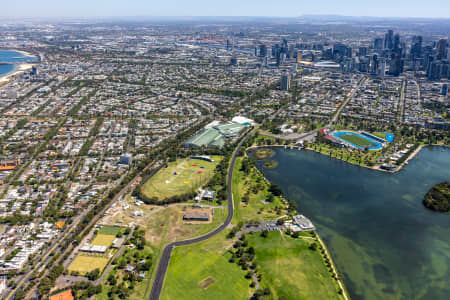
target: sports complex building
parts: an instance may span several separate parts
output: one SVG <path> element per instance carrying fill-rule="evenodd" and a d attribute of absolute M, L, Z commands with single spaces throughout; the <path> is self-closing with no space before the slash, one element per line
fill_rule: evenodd
<path fill-rule="evenodd" d="M 389 133 L 383 132 L 373 134 L 362 131 L 357 132 L 355 131 L 330 131 L 325 128 L 321 130 L 321 133 L 326 140 L 330 142 L 338 145 L 357 149 L 362 150 L 380 150 L 387 146 L 390 143 L 394 141 L 394 135 Z"/>
<path fill-rule="evenodd" d="M 233 122 L 222 123 L 218 121 L 213 121 L 213 122 L 205 126 L 205 128 L 200 131 L 196 134 L 187 140 L 184 144 L 185 147 L 209 147 L 222 148 L 225 144 L 227 140 L 239 137 L 242 132 L 248 125 L 239 123 Z"/>

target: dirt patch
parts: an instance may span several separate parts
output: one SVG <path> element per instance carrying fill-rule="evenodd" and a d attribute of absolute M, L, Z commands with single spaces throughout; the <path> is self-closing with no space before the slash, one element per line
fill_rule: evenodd
<path fill-rule="evenodd" d="M 206 289 L 211 285 L 215 283 L 217 281 L 214 278 L 210 277 L 207 278 L 199 282 L 198 285 L 199 287 L 205 290 Z"/>

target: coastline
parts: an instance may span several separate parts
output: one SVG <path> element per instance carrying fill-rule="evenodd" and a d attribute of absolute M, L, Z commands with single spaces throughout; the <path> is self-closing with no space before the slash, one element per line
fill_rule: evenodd
<path fill-rule="evenodd" d="M 2 87 L 7 84 L 15 77 L 23 73 L 28 70 L 29 70 L 36 64 L 24 63 L 17 66 L 15 66 L 14 70 L 13 70 L 5 75 L 0 76 L 0 87 Z"/>
<path fill-rule="evenodd" d="M 325 243 L 320 236 L 316 230 L 316 234 L 319 242 L 324 250 L 326 255 L 329 259 L 331 267 L 332 270 L 337 279 L 337 282 L 342 291 L 342 295 L 344 299 L 349 300 L 349 296 L 342 279 L 337 270 L 337 268 L 334 262 L 330 252 L 327 247 Z"/>
<path fill-rule="evenodd" d="M 8 73 L 4 74 L 5 75 L 0 75 L 0 87 L 2 87 L 6 85 L 15 77 L 29 70 L 34 66 L 37 65 L 37 62 L 31 62 L 25 61 L 18 64 L 14 64 L 14 69 Z M 11 49 L 0 49 L 0 50 L 16 52 L 19 53 L 28 58 L 32 58 L 36 56 L 30 53 L 23 50 Z"/>
<path fill-rule="evenodd" d="M 450 146 L 436 144 L 428 145 L 422 144 L 424 145 L 419 145 L 417 149 L 408 156 L 403 163 L 398 166 L 393 170 L 387 170 L 381 169 L 378 165 L 370 167 L 370 166 L 361 165 L 357 164 L 334 157 L 331 158 L 334 158 L 350 164 L 368 169 L 388 173 L 394 173 L 398 172 L 403 169 L 404 166 L 408 164 L 408 162 L 418 155 L 418 154 L 424 147 L 431 146 L 437 146 L 448 147 Z M 252 146 L 246 149 L 246 151 L 252 150 L 260 148 L 275 148 L 296 149 L 300 150 L 303 149 L 311 151 L 330 157 L 331 156 L 315 150 L 311 148 L 301 148 L 297 146 L 291 145 L 261 145 L 257 146 Z"/>
<path fill-rule="evenodd" d="M 26 57 L 31 58 L 37 58 L 37 57 L 29 52 L 28 52 L 24 50 L 12 48 L 0 48 L 1 51 L 5 51 L 16 52 L 21 54 Z"/>
<path fill-rule="evenodd" d="M 346 288 L 344 284 L 343 279 L 339 275 L 338 270 L 328 249 L 325 243 L 321 238 L 317 230 L 314 230 L 319 242 L 323 248 L 326 254 L 326 255 L 329 259 L 333 272 L 337 279 L 336 280 L 342 292 L 342 296 L 343 296 L 345 300 L 349 300 L 350 299 Z M 255 166 L 252 168 L 254 168 L 267 184 L 271 184 L 270 180 L 264 175 L 264 173 Z M 251 146 L 247 148 L 246 148 L 243 155 L 247 156 L 247 152 L 250 150 L 260 148 L 265 146 Z M 271 145 L 264 148 L 268 148 L 271 147 L 278 148 L 282 147 L 285 148 L 293 148 L 286 145 Z M 287 201 L 282 195 L 281 198 L 284 199 L 287 203 Z"/>
<path fill-rule="evenodd" d="M 17 52 L 29 58 L 33 58 L 36 56 L 32 54 L 23 50 L 20 50 L 15 49 L 11 50 L 8 51 L 12 51 Z"/>
<path fill-rule="evenodd" d="M 326 171 L 335 170 L 332 176 L 338 176 L 339 179 L 331 179 L 331 181 L 339 181 L 334 184 L 339 185 L 343 188 L 338 190 L 341 197 L 347 198 L 348 194 L 343 190 L 348 189 L 340 183 L 352 180 L 362 177 L 371 176 L 370 181 L 366 178 L 361 182 L 372 182 L 374 178 L 377 182 L 370 187 L 364 184 L 364 191 L 360 191 L 363 196 L 367 193 L 370 199 L 377 199 L 380 183 L 386 183 L 390 186 L 398 186 L 390 192 L 385 192 L 391 195 L 386 199 L 393 200 L 402 199 L 400 205 L 394 209 L 404 212 L 405 207 L 416 213 L 412 213 L 404 214 L 409 216 L 403 224 L 412 224 L 408 222 L 415 219 L 420 219 L 420 221 L 411 221 L 416 225 L 420 226 L 425 222 L 439 226 L 445 226 L 442 215 L 437 223 L 430 223 L 430 221 L 439 218 L 431 212 L 426 211 L 426 208 L 422 208 L 422 200 L 420 195 L 426 194 L 420 191 L 424 185 L 431 186 L 445 179 L 447 172 L 439 171 L 438 175 L 439 179 L 433 176 L 428 176 L 428 174 L 434 174 L 434 170 L 447 165 L 442 163 L 448 162 L 448 151 L 450 148 L 448 145 L 431 145 L 430 148 L 428 144 L 422 145 L 418 144 L 416 149 L 412 150 L 405 158 L 409 158 L 410 164 L 405 168 L 403 172 L 399 173 L 400 177 L 396 174 L 383 176 L 379 173 L 370 173 L 363 170 L 356 170 L 347 166 L 315 155 L 293 151 L 281 151 L 277 153 L 279 161 L 284 163 L 279 169 L 273 173 L 260 167 L 260 161 L 257 166 L 271 178 L 284 187 L 288 188 L 291 195 L 298 204 L 301 210 L 307 208 L 308 214 L 312 217 L 319 213 L 321 220 L 328 220 L 324 223 L 320 222 L 323 227 L 318 228 L 320 232 L 329 233 L 325 236 L 319 236 L 331 247 L 327 249 L 335 259 L 334 262 L 338 266 L 338 270 L 343 277 L 345 285 L 350 293 L 350 298 L 355 290 L 364 291 L 367 287 L 361 279 L 367 275 L 360 276 L 364 270 L 365 266 L 376 265 L 377 259 L 361 259 L 361 268 L 353 268 L 351 259 L 355 258 L 349 255 L 345 260 L 339 254 L 343 251 L 348 251 L 347 244 L 336 242 L 354 238 L 355 244 L 358 244 L 358 236 L 350 235 L 345 235 L 345 231 L 348 228 L 347 224 L 342 228 L 344 231 L 334 232 L 332 227 L 336 220 L 342 220 L 349 216 L 342 216 L 335 208 L 355 207 L 351 204 L 342 204 L 330 197 L 335 189 L 331 186 L 331 192 L 324 194 L 324 198 L 332 199 L 329 202 L 338 204 L 331 206 L 330 211 L 337 211 L 330 214 L 321 214 L 321 208 L 330 207 L 325 205 L 328 202 L 324 202 L 322 207 L 314 203 L 318 199 L 313 189 L 319 189 L 327 183 L 316 180 L 326 180 Z M 301 187 L 302 194 L 311 194 L 308 198 L 300 196 L 296 189 L 289 187 L 298 184 L 297 178 L 304 178 L 305 174 L 309 174 L 309 170 L 314 170 L 316 161 L 320 171 L 315 172 L 311 177 L 315 183 L 313 184 L 306 183 L 305 188 Z M 381 221 L 386 215 L 394 224 L 399 224 L 394 213 L 385 213 L 382 203 L 376 210 L 381 212 L 379 215 Z M 399 252 L 391 252 L 388 249 L 387 252 L 382 253 L 380 257 L 384 256 L 388 257 L 392 253 L 394 258 Z M 378 282 L 374 271 L 372 279 L 370 275 L 366 278 L 368 282 Z M 391 235 L 389 230 L 386 230 L 386 236 L 382 238 L 389 244 Z M 355 218 L 356 222 L 350 221 L 349 224 L 357 224 L 366 217 L 362 216 Z M 372 223 L 369 231 L 378 231 L 379 226 Z M 408 192 L 414 198 L 401 198 L 398 194 L 404 195 Z M 404 180 L 413 186 L 405 188 L 401 181 L 396 180 Z M 348 283 L 347 278 L 355 278 L 353 282 L 361 282 L 354 285 Z M 297 175 L 295 170 L 304 168 L 306 172 Z M 403 272 L 407 270 L 400 267 L 399 271 L 408 276 L 413 273 Z M 363 257 L 359 251 L 355 250 L 353 254 L 359 256 Z M 363 205 L 362 207 L 368 207 L 372 208 L 372 202 L 366 202 L 370 205 Z M 356 217 L 361 210 L 358 209 L 352 214 Z M 367 244 L 363 248 L 371 249 L 371 244 Z M 407 234 L 415 236 L 414 229 Z M 359 195 L 352 200 L 359 202 L 358 198 L 362 195 Z M 429 226 L 426 230 L 434 231 L 433 227 Z M 361 284 L 361 289 L 354 289 L 354 287 Z M 403 236 L 402 230 L 395 233 Z M 348 174 L 350 177 L 340 177 L 344 174 Z M 409 246 L 407 244 L 403 244 L 395 247 Z M 414 178 L 414 183 L 409 182 L 410 178 Z M 353 169 L 349 172 L 346 170 L 341 171 L 341 169 Z M 428 221 L 422 221 L 423 217 L 426 217 Z M 421 153 L 419 158 L 416 157 L 419 152 Z M 384 265 L 389 268 L 388 264 L 383 262 Z M 331 164 L 334 168 L 327 168 Z M 411 201 L 414 201 L 414 205 L 410 205 Z M 425 166 L 433 166 L 433 168 L 428 168 Z M 439 159 L 434 160 L 434 157 L 439 157 Z M 307 199 L 303 205 L 302 204 L 305 198 Z M 393 228 L 389 223 L 388 228 Z M 410 238 L 407 241 L 415 241 Z M 373 292 L 367 292 L 368 296 Z M 356 292 L 360 295 L 365 293 Z M 426 172 L 424 176 L 421 172 Z M 345 236 L 341 240 L 340 236 Z M 373 237 L 374 240 L 379 237 Z M 331 232 L 327 229 L 331 228 Z M 446 170 L 445 168 L 440 170 Z"/>

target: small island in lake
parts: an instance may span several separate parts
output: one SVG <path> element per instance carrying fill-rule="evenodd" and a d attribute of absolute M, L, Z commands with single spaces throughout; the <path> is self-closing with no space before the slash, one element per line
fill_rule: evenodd
<path fill-rule="evenodd" d="M 270 169 L 274 168 L 278 166 L 278 162 L 276 161 L 270 160 L 272 161 L 268 161 L 264 162 L 263 166 L 266 168 Z"/>
<path fill-rule="evenodd" d="M 252 152 L 257 160 L 262 160 L 270 158 L 273 156 L 274 156 L 275 152 L 271 149 L 265 148 L 259 148 Z"/>
<path fill-rule="evenodd" d="M 450 182 L 442 182 L 432 187 L 427 193 L 423 202 L 426 207 L 432 210 L 440 212 L 450 212 Z"/>

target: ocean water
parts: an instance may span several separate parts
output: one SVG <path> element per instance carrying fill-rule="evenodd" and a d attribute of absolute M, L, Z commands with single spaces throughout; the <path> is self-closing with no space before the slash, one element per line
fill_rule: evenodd
<path fill-rule="evenodd" d="M 14 71 L 15 67 L 14 65 L 10 64 L 0 64 L 0 77 L 8 74 L 9 73 Z"/>
<path fill-rule="evenodd" d="M 287 197 L 296 201 L 300 212 L 311 219 L 330 250 L 352 299 L 449 299 L 450 291 L 450 214 L 439 214 L 426 209 L 422 204 L 423 197 L 432 186 L 444 180 L 450 180 L 450 149 L 442 147 L 427 147 L 402 170 L 394 174 L 379 172 L 356 166 L 310 151 L 275 149 L 276 155 L 270 159 L 278 161 L 278 166 L 273 169 L 265 169 L 259 161 L 258 166 L 271 181 L 280 185 Z"/>
<path fill-rule="evenodd" d="M 7 63 L 28 62 L 33 62 L 37 60 L 36 57 L 28 57 L 19 52 L 13 51 L 4 50 L 0 50 L 0 63 Z M 15 67 L 14 65 L 10 64 L 0 64 L 0 77 L 8 74 L 9 73 L 14 71 Z"/>

